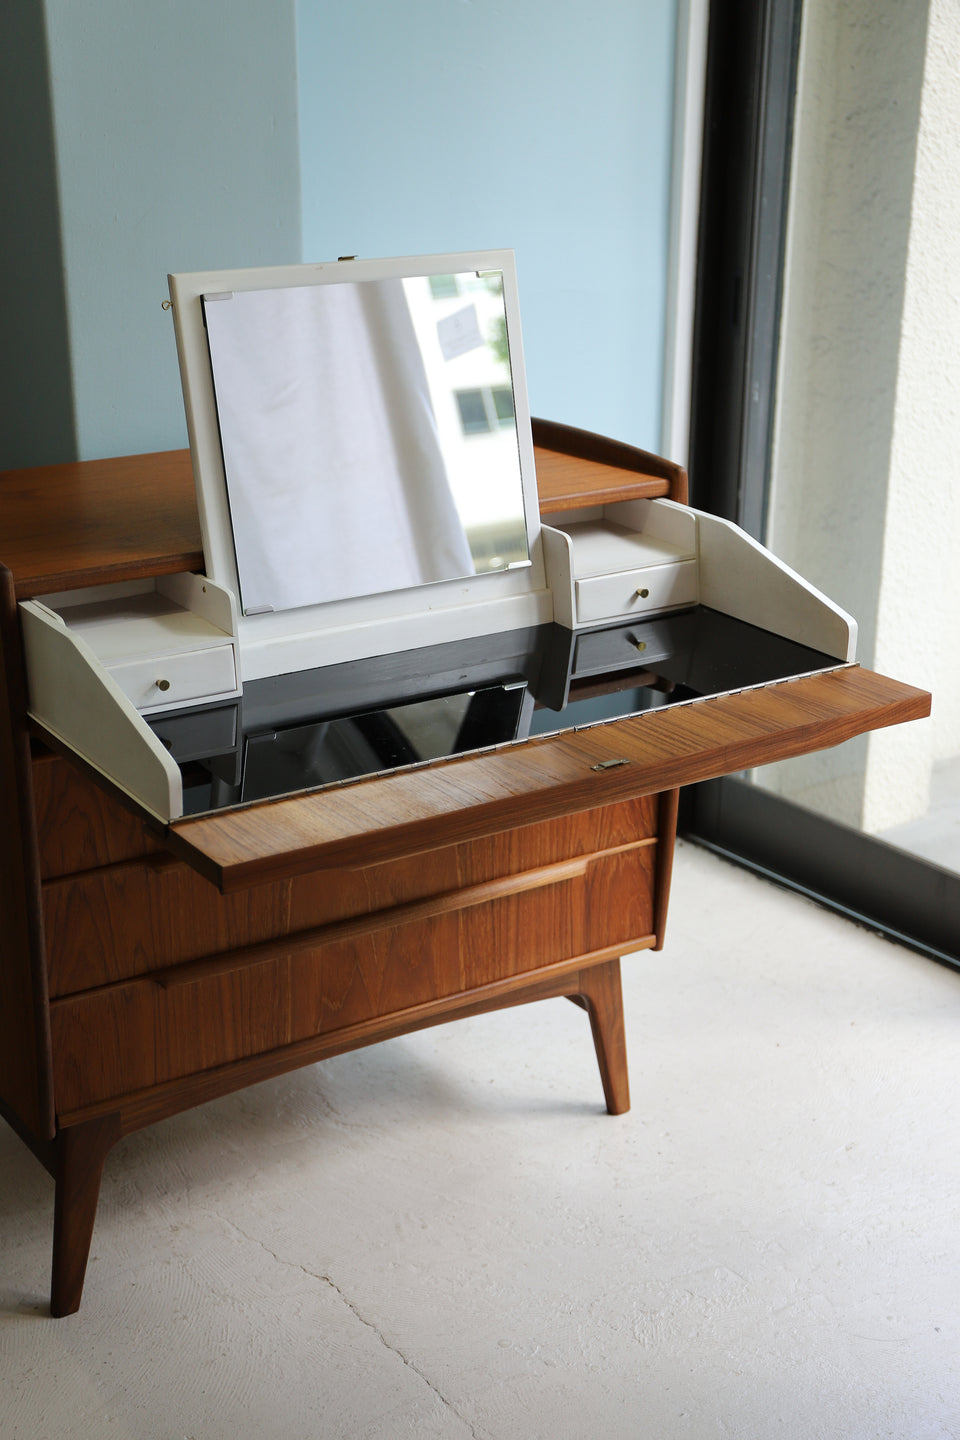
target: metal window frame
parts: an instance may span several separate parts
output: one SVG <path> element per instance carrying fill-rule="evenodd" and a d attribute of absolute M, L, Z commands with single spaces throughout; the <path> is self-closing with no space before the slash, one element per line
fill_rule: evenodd
<path fill-rule="evenodd" d="M 691 502 L 737 523 L 762 542 L 765 534 L 778 358 L 784 250 L 802 0 L 711 0 L 709 25 L 697 279 L 690 461 Z M 738 778 L 725 778 L 686 789 L 681 797 L 680 832 L 720 854 L 939 961 L 960 968 L 960 875 L 826 818 Z"/>

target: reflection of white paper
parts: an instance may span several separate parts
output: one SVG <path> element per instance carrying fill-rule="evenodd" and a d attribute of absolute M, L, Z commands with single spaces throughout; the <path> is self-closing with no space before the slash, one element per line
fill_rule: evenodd
<path fill-rule="evenodd" d="M 479 347 L 485 343 L 480 330 L 475 304 L 470 305 L 438 321 L 437 329 L 440 346 L 444 359 L 448 361 Z"/>

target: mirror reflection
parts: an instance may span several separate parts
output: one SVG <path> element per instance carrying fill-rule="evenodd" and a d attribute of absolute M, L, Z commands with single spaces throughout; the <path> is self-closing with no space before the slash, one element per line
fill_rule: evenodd
<path fill-rule="evenodd" d="M 494 572 L 529 563 L 502 281 L 500 272 L 471 272 L 229 293 L 203 297 L 242 609 L 254 614 Z"/>

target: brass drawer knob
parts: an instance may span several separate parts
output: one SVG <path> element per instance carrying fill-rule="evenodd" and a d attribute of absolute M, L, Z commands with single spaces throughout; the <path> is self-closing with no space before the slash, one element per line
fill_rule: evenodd
<path fill-rule="evenodd" d="M 156 683 L 158 689 L 165 692 L 170 689 L 170 681 L 167 679 L 158 679 Z"/>
<path fill-rule="evenodd" d="M 635 595 L 636 598 L 644 599 L 649 597 L 649 588 L 645 587 L 641 587 L 636 590 Z"/>

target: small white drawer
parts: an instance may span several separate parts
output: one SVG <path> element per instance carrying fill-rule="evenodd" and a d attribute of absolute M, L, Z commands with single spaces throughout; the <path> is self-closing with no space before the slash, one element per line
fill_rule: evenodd
<path fill-rule="evenodd" d="M 139 710 L 160 709 L 186 702 L 233 692 L 237 686 L 233 646 L 225 645 L 206 649 L 202 648 L 170 655 L 155 656 L 108 667 L 110 675 Z"/>
<path fill-rule="evenodd" d="M 697 602 L 697 560 L 692 559 L 675 563 L 583 578 L 576 581 L 578 622 L 582 624 L 622 616 L 629 616 Z"/>

